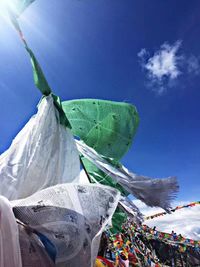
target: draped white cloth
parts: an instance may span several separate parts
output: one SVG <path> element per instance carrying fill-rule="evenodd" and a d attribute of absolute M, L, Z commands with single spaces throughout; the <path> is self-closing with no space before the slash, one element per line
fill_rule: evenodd
<path fill-rule="evenodd" d="M 52 95 L 43 98 L 39 105 L 37 114 L 33 116 L 16 137 L 7 151 L 0 156 L 0 195 L 5 196 L 0 199 L 0 263 L 0 267 L 51 267 L 55 266 L 51 252 L 40 240 L 41 236 L 45 239 L 50 247 L 54 247 L 56 252 L 56 266 L 61 267 L 86 267 L 93 266 L 98 251 L 101 235 L 104 230 L 106 225 L 111 224 L 111 219 L 119 201 L 120 193 L 116 190 L 107 186 L 97 185 L 86 185 L 78 184 L 79 180 L 80 167 L 79 154 L 77 148 L 70 130 L 60 124 L 58 112 L 54 105 Z M 17 226 L 15 217 L 22 223 Z M 4 197 L 10 200 L 13 208 L 13 212 L 10 203 Z"/>
<path fill-rule="evenodd" d="M 93 184 L 88 185 L 74 184 L 62 184 L 42 190 L 25 199 L 13 201 L 12 204 L 16 218 L 33 229 L 41 233 L 49 239 L 54 245 L 57 252 L 56 259 L 56 266 L 61 267 L 93 267 L 98 251 L 101 235 L 107 225 L 111 224 L 111 218 L 117 206 L 120 197 L 120 193 L 116 190 L 110 187 Z M 29 250 L 30 244 L 26 243 L 26 247 L 23 247 L 23 240 L 21 240 L 23 263 L 24 267 L 30 266 L 36 267 L 31 264 L 31 259 L 34 263 L 38 257 L 37 250 Z M 44 257 L 44 266 L 46 266 Z M 31 265 L 26 265 L 27 262 Z M 31 244 L 31 236 L 30 241 Z"/>
<path fill-rule="evenodd" d="M 121 196 L 118 204 L 120 208 L 124 210 L 131 219 L 138 223 L 138 222 L 142 222 L 144 219 L 143 215 L 139 210 L 136 205 L 134 205 L 133 201 L 132 201 L 127 197 L 125 197 Z M 87 176 L 84 170 L 83 169 L 80 173 L 80 183 L 85 184 L 89 184 L 89 181 Z M 95 183 L 100 184 L 94 177 L 90 174 L 90 178 L 92 178 L 92 179 Z"/>
<path fill-rule="evenodd" d="M 39 105 L 37 114 L 33 116 L 19 133 L 13 141 L 9 149 L 0 156 L 0 194 L 11 200 L 27 197 L 40 190 L 56 184 L 70 182 L 78 182 L 80 169 L 79 155 L 71 132 L 59 123 L 59 115 L 54 105 L 52 96 L 48 96 L 43 98 Z"/>
<path fill-rule="evenodd" d="M 0 267 L 21 267 L 21 259 L 19 243 L 19 233 L 15 218 L 8 200 L 14 200 L 28 197 L 37 192 L 53 185 L 65 183 L 78 182 L 79 180 L 80 167 L 79 156 L 74 140 L 70 130 L 60 124 L 58 112 L 54 105 L 52 95 L 43 98 L 39 104 L 37 114 L 33 116 L 19 133 L 13 141 L 9 149 L 0 156 L 0 195 L 5 197 L 0 197 Z M 41 266 L 53 266 L 48 255 L 36 236 L 31 236 L 31 244 L 37 247 L 37 256 L 38 260 L 29 265 L 27 260 L 27 266 L 39 267 L 39 255 L 42 255 L 43 262 Z M 29 237 L 22 226 L 20 226 L 20 244 L 27 244 L 30 242 Z M 27 249 L 21 250 L 29 253 Z"/>
<path fill-rule="evenodd" d="M 16 220 L 12 211 L 12 207 L 9 201 L 5 198 L 1 196 L 0 197 L 0 267 L 22 267 L 21 256 L 19 240 L 19 236 L 18 227 L 16 221 Z"/>

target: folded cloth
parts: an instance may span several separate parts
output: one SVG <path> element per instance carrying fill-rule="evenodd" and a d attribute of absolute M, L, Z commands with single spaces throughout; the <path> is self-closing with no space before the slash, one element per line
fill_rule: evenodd
<path fill-rule="evenodd" d="M 61 183 L 74 182 L 78 182 L 80 168 L 79 155 L 71 131 L 59 123 L 59 115 L 57 110 L 54 105 L 52 95 L 43 98 L 39 105 L 38 111 L 36 115 L 32 117 L 29 121 L 19 133 L 13 141 L 9 149 L 0 156 L 0 194 L 11 200 L 27 197 L 36 192 L 47 187 Z"/>
<path fill-rule="evenodd" d="M 93 267 L 98 252 L 101 235 L 107 225 L 111 224 L 111 218 L 117 206 L 120 197 L 120 193 L 115 189 L 105 186 L 92 184 L 88 185 L 72 184 L 68 183 L 55 186 L 48 188 L 36 193 L 29 197 L 21 200 L 17 200 L 12 202 L 14 213 L 17 219 L 26 225 L 45 236 L 55 247 L 56 251 L 56 266 L 61 267 L 72 267 L 76 266 L 89 267 Z M 23 262 L 27 262 L 31 260 L 37 263 L 38 252 L 31 248 L 31 239 L 27 245 L 27 241 L 20 240 Z M 44 262 L 42 266 L 50 266 Z M 33 265 L 29 264 L 34 267 L 39 265 Z M 22 265 L 28 267 L 29 265 Z"/>
<path fill-rule="evenodd" d="M 0 196 L 0 267 L 22 267 L 21 256 L 19 241 L 19 237 L 18 226 L 16 222 L 15 216 L 14 216 L 10 202 L 4 197 Z"/>

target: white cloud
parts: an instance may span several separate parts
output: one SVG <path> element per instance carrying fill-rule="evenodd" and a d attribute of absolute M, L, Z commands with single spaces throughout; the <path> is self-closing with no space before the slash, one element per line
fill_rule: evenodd
<path fill-rule="evenodd" d="M 146 57 L 147 53 L 147 52 L 145 48 L 142 48 L 138 54 L 137 54 L 140 59 L 142 60 Z"/>
<path fill-rule="evenodd" d="M 183 74 L 196 74 L 194 75 L 200 74 L 200 66 L 199 59 L 193 55 L 189 57 L 180 52 L 180 48 L 183 41 L 178 40 L 172 45 L 165 43 L 161 45 L 160 49 L 155 52 L 152 57 L 151 57 L 149 52 L 143 47 L 138 54 L 139 61 L 142 67 L 145 71 L 147 75 L 147 86 L 157 93 L 161 94 L 168 89 L 176 86 L 178 78 Z"/>
<path fill-rule="evenodd" d="M 194 56 L 193 54 L 192 57 L 191 55 L 188 59 L 188 63 L 187 61 L 188 65 L 188 73 L 192 73 L 196 75 L 200 74 L 200 65 L 199 58 Z"/>
<path fill-rule="evenodd" d="M 179 58 L 177 55 L 177 53 L 180 47 L 181 43 L 182 42 L 178 41 L 172 46 L 170 46 L 170 45 L 166 43 L 162 45 L 160 50 L 155 53 L 153 57 L 150 58 L 145 66 L 145 68 L 149 71 L 149 75 L 153 78 L 160 80 L 161 80 L 165 77 L 163 76 L 169 77 L 169 79 L 173 79 L 177 78 L 180 73 L 181 73 L 178 68 L 178 64 Z"/>
<path fill-rule="evenodd" d="M 145 222 L 148 226 L 152 227 L 156 226 L 158 230 L 169 233 L 173 230 L 178 234 L 180 234 L 180 233 L 185 237 L 191 238 L 196 240 L 200 240 L 200 205 L 189 208 L 186 208 L 178 210 L 170 214 L 152 219 L 153 220 L 148 220 Z M 150 208 L 145 205 L 145 204 L 138 200 L 133 200 L 134 203 L 140 210 L 146 216 L 155 214 L 155 213 L 163 211 L 162 209 L 156 208 Z M 183 201 L 185 202 L 177 202 L 173 203 L 173 207 L 176 206 L 186 204 L 190 203 L 188 202 Z"/>

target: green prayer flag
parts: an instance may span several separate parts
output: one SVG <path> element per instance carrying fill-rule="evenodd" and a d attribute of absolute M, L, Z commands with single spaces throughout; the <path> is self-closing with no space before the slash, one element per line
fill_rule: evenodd
<path fill-rule="evenodd" d="M 38 62 L 34 54 L 30 48 L 28 47 L 26 47 L 27 50 L 30 56 L 32 66 L 33 70 L 34 81 L 36 86 L 41 92 L 43 95 L 47 96 L 51 93 L 51 89 L 49 85 Z"/>
<path fill-rule="evenodd" d="M 84 165 L 91 179 L 92 183 L 98 182 L 104 185 L 110 186 L 119 190 L 124 196 L 128 196 L 129 194 L 124 188 L 113 179 L 105 173 L 99 169 L 92 163 L 88 160 L 82 156 L 82 158 L 81 156 Z M 114 164 L 113 166 L 115 166 Z"/>
<path fill-rule="evenodd" d="M 119 160 L 127 152 L 131 145 L 132 141 L 137 129 L 139 121 L 139 117 L 136 109 L 132 104 L 110 101 L 105 100 L 89 99 L 82 99 L 78 100 L 67 101 L 63 102 L 63 108 L 72 127 L 72 131 L 74 135 L 79 137 L 82 140 L 89 146 L 95 149 L 99 153 L 107 157 L 112 158 Z"/>
<path fill-rule="evenodd" d="M 117 207 L 117 208 L 112 218 L 112 228 L 109 230 L 114 234 L 115 234 L 122 231 L 122 225 L 127 219 L 127 215 Z"/>
<path fill-rule="evenodd" d="M 40 90 L 43 96 L 47 96 L 51 94 L 52 94 L 54 100 L 54 104 L 58 110 L 59 114 L 60 123 L 65 126 L 69 128 L 71 128 L 71 127 L 66 115 L 63 110 L 62 105 L 62 104 L 59 97 L 53 94 L 51 89 L 46 79 L 41 67 L 34 54 L 32 50 L 29 48 L 21 30 L 18 22 L 14 14 L 11 11 L 10 15 L 11 21 L 12 23 L 19 35 L 24 44 L 27 51 L 30 57 L 31 62 L 33 71 L 34 82 L 36 87 Z"/>

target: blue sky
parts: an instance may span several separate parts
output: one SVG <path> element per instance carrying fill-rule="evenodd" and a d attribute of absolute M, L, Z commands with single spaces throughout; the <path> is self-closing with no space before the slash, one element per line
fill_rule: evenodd
<path fill-rule="evenodd" d="M 177 176 L 180 184 L 179 200 L 198 200 L 200 189 L 199 177 L 200 173 L 200 113 L 199 108 L 200 92 L 199 88 L 200 78 L 200 28 L 199 1 L 177 1 L 91 0 L 36 0 L 21 17 L 20 24 L 31 48 L 35 53 L 54 92 L 64 100 L 80 98 L 96 98 L 130 102 L 136 106 L 140 116 L 140 125 L 132 147 L 128 154 L 124 157 L 123 162 L 129 169 L 140 174 L 155 177 Z M 0 18 L 0 121 L 1 125 L 0 138 L 0 152 L 4 151 L 25 123 L 36 110 L 36 106 L 41 96 L 39 91 L 34 87 L 29 59 L 17 35 L 10 25 Z"/>

